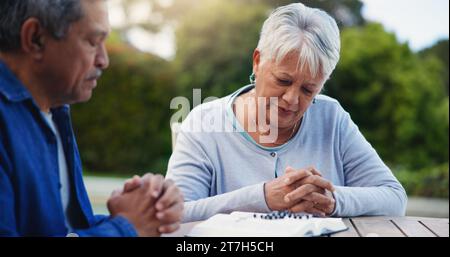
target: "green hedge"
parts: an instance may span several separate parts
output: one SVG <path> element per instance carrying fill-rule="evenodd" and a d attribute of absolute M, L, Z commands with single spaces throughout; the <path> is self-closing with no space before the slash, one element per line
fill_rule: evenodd
<path fill-rule="evenodd" d="M 88 102 L 72 106 L 73 123 L 85 169 L 99 171 L 119 171 L 114 174 L 141 174 L 145 172 L 165 173 L 167 162 L 171 152 L 171 139 L 169 121 L 172 113 L 169 104 L 172 97 L 176 95 L 173 80 L 175 76 L 168 62 L 158 57 L 142 53 L 122 43 L 110 43 L 107 46 L 110 58 L 110 66 L 99 81 L 98 86 L 94 91 L 92 99 Z"/>
<path fill-rule="evenodd" d="M 399 169 L 398 171 L 394 171 L 394 173 L 400 182 L 401 182 L 409 196 L 436 197 L 445 198 L 449 198 L 449 163 L 444 163 L 444 164 L 415 171 L 408 170 L 404 169 Z"/>

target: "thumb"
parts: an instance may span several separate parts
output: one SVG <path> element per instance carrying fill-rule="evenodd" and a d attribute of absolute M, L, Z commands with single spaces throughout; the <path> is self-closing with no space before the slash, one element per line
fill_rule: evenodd
<path fill-rule="evenodd" d="M 295 172 L 296 170 L 290 166 L 287 166 L 285 170 L 285 173 Z"/>

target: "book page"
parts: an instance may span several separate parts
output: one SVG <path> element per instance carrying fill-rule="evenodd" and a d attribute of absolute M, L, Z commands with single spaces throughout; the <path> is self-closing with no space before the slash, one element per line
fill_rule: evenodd
<path fill-rule="evenodd" d="M 187 236 L 214 237 L 250 237 L 254 236 L 263 237 L 289 237 L 318 236 L 322 234 L 327 234 L 339 231 L 346 230 L 347 228 L 340 218 L 316 218 L 311 215 L 299 214 L 290 214 L 288 213 L 280 214 L 280 212 L 266 213 L 236 212 L 229 214 L 218 214 L 203 222 L 195 226 Z"/>

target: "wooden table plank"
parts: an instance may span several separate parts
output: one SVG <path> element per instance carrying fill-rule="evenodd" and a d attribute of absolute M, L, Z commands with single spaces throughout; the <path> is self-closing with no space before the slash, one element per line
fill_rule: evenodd
<path fill-rule="evenodd" d="M 417 220 L 413 220 L 400 218 L 394 218 L 393 217 L 392 222 L 399 227 L 401 231 L 409 237 L 436 237 L 436 235 L 430 231 L 430 230 Z"/>
<path fill-rule="evenodd" d="M 360 235 L 364 237 L 405 237 L 401 230 L 398 229 L 391 220 L 387 219 L 375 219 L 355 218 L 351 218 L 352 221 Z"/>
<path fill-rule="evenodd" d="M 360 236 L 355 229 L 349 218 L 344 218 L 342 219 L 345 224 L 349 229 L 345 231 L 329 235 L 331 236 L 329 237 L 358 237 Z"/>
<path fill-rule="evenodd" d="M 358 219 L 371 220 L 386 220 L 399 219 L 421 221 L 425 221 L 423 220 L 430 221 L 449 222 L 449 219 L 447 218 L 442 218 L 426 217 L 406 216 L 362 216 L 358 217 L 354 217 Z"/>
<path fill-rule="evenodd" d="M 421 220 L 420 222 L 423 224 L 434 233 L 438 236 L 441 237 L 449 237 L 449 224 L 448 222 L 449 221 L 445 222 L 438 220 Z"/>

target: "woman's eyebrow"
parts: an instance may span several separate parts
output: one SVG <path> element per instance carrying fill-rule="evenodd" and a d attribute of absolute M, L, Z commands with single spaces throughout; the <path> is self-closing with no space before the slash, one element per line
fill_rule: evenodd
<path fill-rule="evenodd" d="M 304 85 L 309 86 L 316 88 L 318 87 L 318 84 L 310 82 L 306 82 L 305 84 L 304 82 Z"/>
<path fill-rule="evenodd" d="M 275 74 L 274 72 L 271 73 L 275 76 L 278 76 L 276 75 L 278 74 L 279 77 L 280 75 L 283 76 L 288 77 L 286 78 L 291 79 L 294 77 L 292 76 L 288 73 L 284 72 L 279 72 L 279 73 Z"/>

